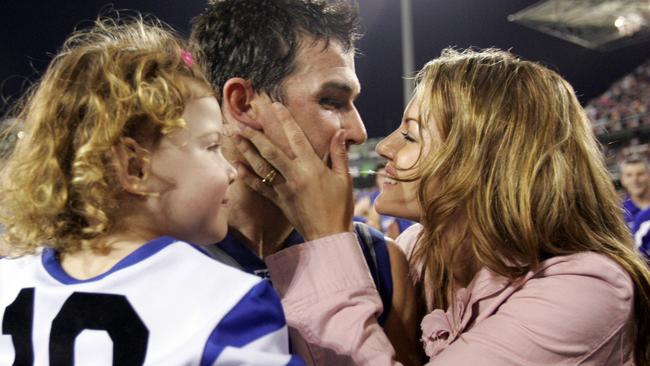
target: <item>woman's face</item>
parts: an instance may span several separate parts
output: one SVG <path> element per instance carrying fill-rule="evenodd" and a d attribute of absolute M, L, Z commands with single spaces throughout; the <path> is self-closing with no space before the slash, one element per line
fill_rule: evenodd
<path fill-rule="evenodd" d="M 377 145 L 376 150 L 378 154 L 387 159 L 386 170 L 386 178 L 380 188 L 381 192 L 375 202 L 375 209 L 381 214 L 404 218 L 414 221 L 420 221 L 420 208 L 417 198 L 417 190 L 419 179 L 412 181 L 401 181 L 397 179 L 411 178 L 417 175 L 416 163 L 420 154 L 425 155 L 430 151 L 431 133 L 428 129 L 423 129 L 420 133 L 420 115 L 417 101 L 415 96 L 407 106 L 403 118 L 399 127 Z"/>

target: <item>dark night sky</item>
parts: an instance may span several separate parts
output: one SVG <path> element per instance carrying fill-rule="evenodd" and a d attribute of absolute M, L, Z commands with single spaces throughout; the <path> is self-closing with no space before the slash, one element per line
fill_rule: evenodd
<path fill-rule="evenodd" d="M 557 70 L 572 83 L 583 102 L 603 92 L 614 81 L 632 70 L 650 56 L 650 48 L 648 42 L 605 53 L 589 50 L 507 21 L 506 17 L 536 2 L 536 0 L 413 0 L 416 69 L 438 54 L 445 46 L 469 47 L 497 47 L 511 50 L 525 58 L 541 62 Z M 1 92 L 3 96 L 16 95 L 27 80 L 33 80 L 46 66 L 51 57 L 75 26 L 87 24 L 110 2 L 98 0 L 1 0 L 0 14 L 2 54 L 0 65 Z M 359 0 L 361 14 L 366 35 L 358 44 L 361 54 L 357 59 L 357 70 L 363 91 L 358 101 L 358 107 L 371 137 L 382 136 L 392 130 L 400 120 L 403 108 L 399 0 Z M 171 0 L 115 0 L 110 3 L 117 9 L 132 9 L 153 14 L 169 24 L 187 34 L 189 20 L 203 9 L 206 0 L 187 0 L 182 2 Z"/>

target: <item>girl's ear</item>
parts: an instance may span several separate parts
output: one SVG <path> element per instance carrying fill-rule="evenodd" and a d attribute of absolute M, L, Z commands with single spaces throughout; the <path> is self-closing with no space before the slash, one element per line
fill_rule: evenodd
<path fill-rule="evenodd" d="M 125 191 L 133 194 L 142 195 L 148 195 L 154 193 L 149 191 L 149 186 L 151 163 L 151 153 L 132 138 L 128 137 L 124 137 L 116 144 L 112 148 L 118 181 Z"/>
<path fill-rule="evenodd" d="M 223 110 L 224 116 L 229 123 L 232 118 L 237 122 L 242 123 L 252 128 L 259 130 L 262 128 L 252 104 L 255 94 L 250 82 L 245 79 L 236 77 L 227 80 L 223 88 Z"/>

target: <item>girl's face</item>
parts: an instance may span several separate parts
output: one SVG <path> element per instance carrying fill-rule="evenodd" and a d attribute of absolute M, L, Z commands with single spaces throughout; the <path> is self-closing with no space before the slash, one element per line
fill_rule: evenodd
<path fill-rule="evenodd" d="M 156 219 L 155 223 L 161 235 L 169 235 L 178 239 L 201 245 L 214 243 L 224 238 L 227 232 L 228 202 L 226 195 L 229 185 L 237 178 L 236 169 L 222 156 L 221 147 L 223 128 L 221 111 L 218 103 L 214 97 L 201 97 L 188 102 L 182 117 L 186 123 L 186 128 L 176 130 L 162 138 L 158 146 L 152 154 L 151 169 L 152 178 L 159 184 L 160 195 L 148 198 L 148 206 Z"/>
<path fill-rule="evenodd" d="M 421 152 L 423 156 L 429 152 L 431 136 L 428 129 L 423 129 L 421 137 L 420 130 L 420 117 L 417 99 L 414 97 L 407 106 L 400 126 L 393 132 L 379 143 L 376 148 L 377 153 L 388 160 L 385 168 L 386 176 L 381 187 L 381 192 L 375 202 L 375 209 L 382 214 L 404 218 L 414 221 L 420 221 L 420 208 L 417 198 L 417 188 L 420 180 L 410 181 L 400 181 L 394 178 L 412 178 L 417 173 L 416 164 Z"/>

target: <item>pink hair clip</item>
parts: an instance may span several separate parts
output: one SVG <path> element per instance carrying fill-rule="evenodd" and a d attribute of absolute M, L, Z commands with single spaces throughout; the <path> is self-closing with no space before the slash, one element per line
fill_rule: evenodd
<path fill-rule="evenodd" d="M 182 49 L 181 52 L 181 58 L 186 65 L 191 68 L 193 66 L 194 62 L 194 60 L 192 54 L 188 51 L 184 49 Z"/>

